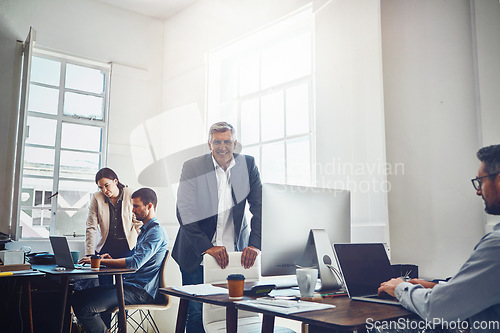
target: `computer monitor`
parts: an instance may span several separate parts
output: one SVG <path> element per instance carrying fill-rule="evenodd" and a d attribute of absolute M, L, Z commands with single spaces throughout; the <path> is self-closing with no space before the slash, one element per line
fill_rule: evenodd
<path fill-rule="evenodd" d="M 332 247 L 332 243 L 350 243 L 351 228 L 350 213 L 350 191 L 324 188 L 308 187 L 277 184 L 263 184 L 262 193 L 262 252 L 261 263 L 263 276 L 286 275 L 295 274 L 297 265 L 302 267 L 319 266 L 322 275 L 322 264 L 337 266 Z M 324 244 L 314 244 L 312 229 L 326 231 L 317 235 Z M 327 236 L 326 244 L 324 240 Z M 315 243 L 319 243 L 318 238 Z"/>

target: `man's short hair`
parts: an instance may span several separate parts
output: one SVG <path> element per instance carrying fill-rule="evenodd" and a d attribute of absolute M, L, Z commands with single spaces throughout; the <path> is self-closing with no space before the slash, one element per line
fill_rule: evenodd
<path fill-rule="evenodd" d="M 208 140 L 211 141 L 212 139 L 212 134 L 216 132 L 222 132 L 231 131 L 231 138 L 234 142 L 235 134 L 235 132 L 234 127 L 230 124 L 226 122 L 217 122 L 210 127 Z"/>
<path fill-rule="evenodd" d="M 157 201 L 157 197 L 156 192 L 149 188 L 141 188 L 137 190 L 132 194 L 132 198 L 139 198 L 145 206 L 151 202 L 156 209 Z"/>
<path fill-rule="evenodd" d="M 485 172 L 489 174 L 494 174 L 492 173 L 500 172 L 500 145 L 490 145 L 492 146 L 483 147 L 477 152 L 477 156 L 480 161 L 484 163 L 485 167 Z"/>

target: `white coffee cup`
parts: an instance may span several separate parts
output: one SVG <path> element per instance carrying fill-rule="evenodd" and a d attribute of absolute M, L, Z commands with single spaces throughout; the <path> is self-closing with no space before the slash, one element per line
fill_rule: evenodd
<path fill-rule="evenodd" d="M 301 297 L 312 297 L 314 294 L 317 281 L 318 277 L 318 270 L 313 268 L 301 268 L 296 270 L 296 275 Z"/>

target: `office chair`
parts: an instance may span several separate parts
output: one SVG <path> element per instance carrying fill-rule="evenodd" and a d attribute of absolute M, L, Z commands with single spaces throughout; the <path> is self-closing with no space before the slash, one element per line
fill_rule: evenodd
<path fill-rule="evenodd" d="M 161 294 L 161 302 L 150 304 L 135 304 L 125 305 L 125 309 L 127 312 L 127 325 L 133 329 L 133 332 L 148 332 L 151 330 L 156 333 L 160 332 L 151 314 L 151 310 L 166 310 L 171 306 L 169 295 Z M 166 265 L 169 255 L 169 251 L 167 250 L 160 269 L 161 271 L 160 275 L 159 288 L 163 288 L 166 287 L 165 277 L 166 275 Z M 118 332 L 118 319 L 117 317 L 118 309 L 115 309 L 111 323 L 110 332 Z"/>
<path fill-rule="evenodd" d="M 246 282 L 259 281 L 261 274 L 260 254 L 258 255 L 254 264 L 251 268 L 245 269 L 241 264 L 241 252 L 228 252 L 229 264 L 225 269 L 221 269 L 214 257 L 207 255 L 204 256 L 204 283 L 220 284 L 228 282 L 226 279 L 229 274 L 244 274 Z M 226 308 L 209 304 L 203 304 L 203 324 L 206 333 L 221 333 L 226 331 Z M 238 325 L 237 329 L 239 333 L 257 332 L 261 332 L 262 324 L 262 320 L 258 313 L 244 311 L 238 310 Z M 280 327 L 275 327 L 274 332 L 293 332 L 295 331 Z"/>

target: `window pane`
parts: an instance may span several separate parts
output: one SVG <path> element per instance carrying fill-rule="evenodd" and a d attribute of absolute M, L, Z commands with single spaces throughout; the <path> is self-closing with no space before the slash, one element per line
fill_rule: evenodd
<path fill-rule="evenodd" d="M 311 39 L 309 33 L 304 33 L 277 44 L 267 49 L 262 52 L 262 88 L 266 88 L 298 78 L 307 75 L 311 74 Z"/>
<path fill-rule="evenodd" d="M 67 181 L 63 180 L 59 182 L 59 193 L 57 201 L 58 207 L 54 230 L 51 230 L 51 234 L 58 235 L 70 235 L 85 236 L 85 224 L 88 214 L 88 204 L 93 193 L 97 191 L 97 187 L 94 181 L 89 182 Z"/>
<path fill-rule="evenodd" d="M 258 146 L 253 146 L 251 147 L 243 147 L 242 154 L 253 156 L 255 158 L 255 162 L 258 168 L 261 169 L 260 158 L 260 147 Z"/>
<path fill-rule="evenodd" d="M 262 109 L 261 114 L 262 120 L 261 125 L 262 137 L 262 141 L 265 141 L 284 137 L 284 112 L 283 91 L 279 91 L 262 97 L 261 102 L 261 107 Z"/>
<path fill-rule="evenodd" d="M 90 201 L 92 194 L 97 191 L 97 185 L 93 182 L 64 181 L 59 181 L 59 193 L 57 203 L 58 209 L 71 210 L 76 214 L 76 210 L 84 209 L 88 211 L 88 204 Z M 73 215 L 75 214 L 67 213 L 69 215 Z M 57 223 L 61 223 L 58 220 Z"/>
<path fill-rule="evenodd" d="M 220 90 L 220 101 L 216 102 L 224 102 L 232 100 L 237 97 L 237 87 L 236 83 L 237 77 L 237 68 L 236 64 L 233 59 L 229 59 L 224 62 L 220 69 L 220 83 L 221 81 Z"/>
<path fill-rule="evenodd" d="M 28 109 L 29 111 L 33 111 L 43 113 L 55 115 L 58 113 L 58 101 L 59 93 L 58 89 L 43 87 L 37 85 L 31 84 L 29 92 Z"/>
<path fill-rule="evenodd" d="M 287 184 L 309 186 L 310 184 L 311 173 L 310 166 L 310 141 L 308 137 L 287 141 Z"/>
<path fill-rule="evenodd" d="M 103 104 L 104 98 L 100 97 L 69 92 L 66 92 L 65 95 L 64 114 L 74 116 L 103 120 Z"/>
<path fill-rule="evenodd" d="M 95 175 L 99 169 L 100 163 L 100 155 L 93 153 L 85 153 L 69 151 L 65 151 L 61 151 L 60 167 L 60 171 L 59 176 L 63 178 L 72 178 L 94 180 Z"/>
<path fill-rule="evenodd" d="M 75 89 L 99 94 L 103 93 L 104 89 L 104 74 L 101 70 L 72 64 L 67 64 L 66 69 L 66 87 L 71 89 Z"/>
<path fill-rule="evenodd" d="M 21 193 L 21 203 L 22 207 L 20 215 L 21 237 L 48 237 L 51 217 L 51 210 L 50 210 L 52 198 L 48 199 L 52 194 L 52 178 L 48 179 L 41 179 L 37 178 L 23 177 Z"/>
<path fill-rule="evenodd" d="M 48 198 L 52 195 L 52 178 L 48 179 L 44 179 L 27 177 L 23 177 L 21 195 L 21 206 L 40 207 L 50 207 L 51 201 L 52 200 Z M 37 193 L 40 198 L 37 201 Z"/>
<path fill-rule="evenodd" d="M 80 237 L 85 236 L 86 227 L 85 224 L 88 214 L 88 208 L 77 210 L 57 210 L 56 221 L 54 228 L 54 230 L 51 230 L 51 235 L 57 235 L 69 237 L 70 236 L 75 236 Z"/>
<path fill-rule="evenodd" d="M 55 60 L 34 56 L 32 59 L 30 78 L 31 81 L 36 82 L 47 84 L 55 86 L 59 86 L 60 80 L 60 71 L 61 67 L 60 62 Z"/>
<path fill-rule="evenodd" d="M 262 146 L 262 169 L 261 174 L 263 183 L 266 182 L 282 184 L 286 183 L 285 182 L 285 166 L 284 145 L 283 141 L 278 143 L 268 144 Z"/>
<path fill-rule="evenodd" d="M 21 209 L 20 215 L 21 238 L 39 237 L 48 238 L 49 234 L 49 230 L 51 221 L 51 211 L 47 209 Z"/>
<path fill-rule="evenodd" d="M 93 180 L 90 182 L 76 181 L 60 180 L 58 186 L 59 190 L 58 201 L 58 208 L 67 209 L 77 209 L 84 208 L 89 202 L 91 198 L 92 194 L 98 191 L 98 187 Z"/>
<path fill-rule="evenodd" d="M 42 176 L 53 177 L 55 152 L 54 149 L 37 148 L 31 147 L 25 147 L 24 157 L 23 174 L 27 176 L 30 175 L 35 175 Z"/>
<path fill-rule="evenodd" d="M 259 141 L 260 122 L 259 115 L 259 99 L 258 98 L 250 100 L 241 103 L 241 144 L 246 145 L 260 142 Z"/>
<path fill-rule="evenodd" d="M 286 130 L 287 136 L 306 133 L 309 133 L 309 89 L 307 83 L 299 86 L 287 89 L 286 94 Z"/>
<path fill-rule="evenodd" d="M 67 123 L 62 123 L 62 142 L 61 144 L 62 148 L 74 149 L 91 151 L 100 152 L 101 128 L 98 127 L 82 125 Z"/>
<path fill-rule="evenodd" d="M 239 66 L 239 94 L 240 96 L 255 92 L 259 89 L 259 58 L 257 53 L 256 53 L 241 59 Z"/>
<path fill-rule="evenodd" d="M 57 123 L 56 120 L 28 116 L 27 119 L 28 132 L 28 136 L 26 139 L 26 144 L 34 144 L 52 146 L 52 148 L 55 144 L 56 128 Z"/>

